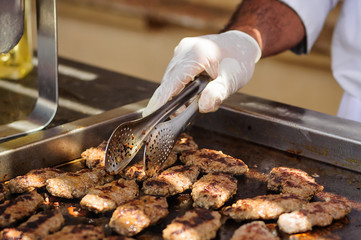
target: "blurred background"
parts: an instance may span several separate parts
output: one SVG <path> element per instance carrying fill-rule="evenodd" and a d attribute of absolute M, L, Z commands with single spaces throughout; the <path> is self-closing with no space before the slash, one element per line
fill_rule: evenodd
<path fill-rule="evenodd" d="M 160 83 L 165 69 L 173 54 L 173 50 L 180 40 L 185 37 L 216 33 L 226 24 L 240 0 L 92 0 L 59 0 L 58 5 L 58 30 L 59 56 L 91 65 Z M 339 8 L 337 7 L 328 17 L 323 30 L 311 53 L 307 55 L 298 56 L 288 52 L 264 59 L 257 63 L 255 73 L 251 82 L 240 92 L 329 114 L 335 115 L 343 92 L 333 77 L 330 68 L 330 44 L 333 28 L 337 18 Z M 34 17 L 33 24 L 34 29 L 36 23 Z M 36 40 L 32 41 L 36 49 Z"/>

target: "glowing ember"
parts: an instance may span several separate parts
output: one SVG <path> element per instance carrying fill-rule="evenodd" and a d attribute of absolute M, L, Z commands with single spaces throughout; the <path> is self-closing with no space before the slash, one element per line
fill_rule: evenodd
<path fill-rule="evenodd" d="M 68 207 L 68 210 L 69 214 L 75 217 L 78 217 L 79 213 L 80 214 L 78 210 L 76 210 L 76 207 Z"/>

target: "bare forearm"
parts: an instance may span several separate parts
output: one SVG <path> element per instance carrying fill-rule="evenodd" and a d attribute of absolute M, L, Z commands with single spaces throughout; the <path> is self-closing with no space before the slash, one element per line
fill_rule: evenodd
<path fill-rule="evenodd" d="M 301 42 L 305 35 L 305 30 L 302 21 L 294 11 L 286 5 L 276 0 L 244 0 L 238 8 L 225 28 L 224 31 L 231 30 L 239 30 L 247 33 L 253 37 L 259 44 L 262 51 L 262 57 L 265 57 L 276 54 L 289 49 Z"/>

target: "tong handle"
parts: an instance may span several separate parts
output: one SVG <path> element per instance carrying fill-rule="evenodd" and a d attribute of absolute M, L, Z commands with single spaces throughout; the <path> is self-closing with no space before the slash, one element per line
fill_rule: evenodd
<path fill-rule="evenodd" d="M 150 120 L 151 118 L 150 122 L 149 122 L 153 129 L 153 127 L 160 122 L 164 121 L 167 118 L 173 113 L 181 106 L 185 104 L 187 102 L 194 96 L 202 92 L 205 87 L 211 79 L 208 75 L 203 74 L 199 74 L 197 78 L 184 88 L 179 94 L 175 96 L 161 107 L 157 110 L 148 116 Z"/>

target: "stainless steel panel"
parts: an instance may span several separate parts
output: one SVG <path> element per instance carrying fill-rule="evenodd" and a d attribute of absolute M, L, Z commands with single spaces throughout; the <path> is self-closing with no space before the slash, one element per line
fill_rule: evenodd
<path fill-rule="evenodd" d="M 33 169 L 57 165 L 80 157 L 81 152 L 87 148 L 98 144 L 103 140 L 108 139 L 111 133 L 121 122 L 135 119 L 141 116 L 137 111 L 145 106 L 146 101 L 142 101 L 137 103 L 128 105 L 93 116 L 69 123 L 50 129 L 45 130 L 12 140 L 0 144 L 0 180 L 7 180 L 21 174 L 24 174 Z"/>
<path fill-rule="evenodd" d="M 242 94 L 236 94 L 231 97 L 225 102 L 220 110 L 216 112 L 202 115 L 195 124 L 206 129 L 211 129 L 220 133 L 236 137 L 267 146 L 324 162 L 340 167 L 346 168 L 354 171 L 361 172 L 361 123 L 356 122 L 317 112 L 288 105 Z"/>

